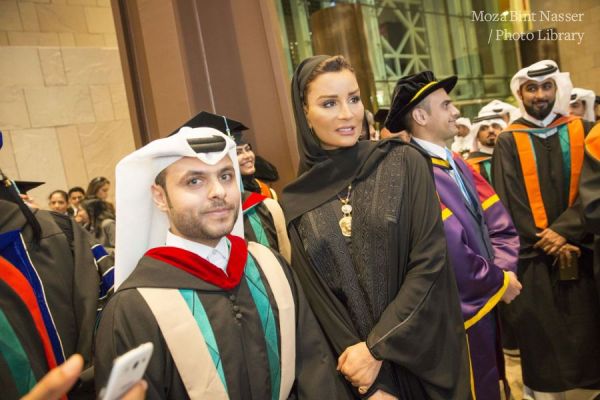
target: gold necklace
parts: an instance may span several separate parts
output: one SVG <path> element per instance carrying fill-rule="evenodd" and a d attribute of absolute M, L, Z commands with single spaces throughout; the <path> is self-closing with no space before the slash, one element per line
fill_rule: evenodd
<path fill-rule="evenodd" d="M 347 197 L 343 200 L 338 193 L 337 198 L 342 202 L 341 210 L 344 216 L 339 220 L 339 224 L 342 234 L 346 237 L 351 237 L 352 231 L 352 206 L 349 204 L 352 186 L 351 183 L 348 187 Z"/>

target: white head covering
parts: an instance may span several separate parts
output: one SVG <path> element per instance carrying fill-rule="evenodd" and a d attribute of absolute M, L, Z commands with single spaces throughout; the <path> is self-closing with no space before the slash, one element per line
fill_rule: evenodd
<path fill-rule="evenodd" d="M 461 153 L 469 151 L 471 140 L 472 142 L 472 136 L 471 123 L 469 119 L 465 117 L 461 117 L 456 120 L 456 125 L 461 125 L 465 126 L 469 129 L 469 133 L 463 137 L 456 135 L 450 149 L 454 152 Z"/>
<path fill-rule="evenodd" d="M 571 94 L 570 105 L 579 100 L 585 101 L 585 112 L 583 118 L 585 120 L 595 122 L 595 114 L 594 110 L 595 100 L 595 95 L 594 91 L 580 88 L 573 88 Z M 573 95 L 575 96 L 573 99 Z"/>
<path fill-rule="evenodd" d="M 495 99 L 486 105 L 480 110 L 479 115 L 493 113 L 500 114 L 502 115 L 508 113 L 509 115 L 509 121 L 514 121 L 520 117 L 520 113 L 518 108 L 508 103 Z"/>
<path fill-rule="evenodd" d="M 478 135 L 479 129 L 483 126 L 490 126 L 495 123 L 499 124 L 503 130 L 508 126 L 502 117 L 502 115 L 496 112 L 485 111 L 482 109 L 479 113 L 477 118 L 475 118 L 472 126 L 471 133 L 473 135 L 473 139 L 471 143 L 471 147 L 470 152 L 480 151 L 480 144 L 478 139 Z"/>
<path fill-rule="evenodd" d="M 550 78 L 554 80 L 557 87 L 556 97 L 552 112 L 563 115 L 567 115 L 570 96 L 573 86 L 568 72 L 560 72 L 555 61 L 549 60 L 543 60 L 522 69 L 515 74 L 511 80 L 510 87 L 513 94 L 518 101 L 520 106 L 520 110 L 523 116 L 529 115 L 525 110 L 522 99 L 519 94 L 519 90 L 522 84 L 529 80 L 540 82 Z M 543 73 L 544 70 L 548 70 L 548 73 Z M 532 115 L 528 117 L 534 118 Z"/>
<path fill-rule="evenodd" d="M 183 157 L 194 157 L 209 165 L 214 165 L 229 154 L 235 171 L 237 182 L 241 184 L 241 180 L 235 142 L 231 138 L 212 128 L 194 128 L 184 127 L 176 134 L 166 138 L 156 140 L 123 158 L 116 166 L 116 207 L 115 288 L 119 286 L 131 273 L 144 253 L 151 248 L 164 245 L 169 224 L 167 215 L 155 207 L 150 189 L 156 177 L 162 170 Z M 192 138 L 210 138 L 214 136 L 224 137 L 226 146 L 221 152 L 196 153 L 187 141 Z M 243 238 L 243 222 L 241 208 L 232 233 Z"/>
<path fill-rule="evenodd" d="M 469 120 L 470 119 L 465 117 L 461 117 L 457 119 L 455 123 L 457 125 L 462 125 L 466 127 L 470 130 L 471 128 L 471 121 Z"/>

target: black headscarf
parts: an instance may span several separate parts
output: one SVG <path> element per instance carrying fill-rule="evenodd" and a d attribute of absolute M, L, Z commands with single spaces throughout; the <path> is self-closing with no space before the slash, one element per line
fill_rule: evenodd
<path fill-rule="evenodd" d="M 308 79 L 314 69 L 322 62 L 331 56 L 320 55 L 305 59 L 300 63 L 295 72 L 292 81 L 292 100 L 297 131 L 297 137 L 300 159 L 298 174 L 298 178 L 284 188 L 280 202 L 285 212 L 287 224 L 303 214 L 321 205 L 339 193 L 352 182 L 368 175 L 379 163 L 394 145 L 406 144 L 399 139 L 388 139 L 376 142 L 367 140 L 358 142 L 353 146 L 330 151 L 323 149 L 308 124 L 304 111 L 303 96 Z"/>

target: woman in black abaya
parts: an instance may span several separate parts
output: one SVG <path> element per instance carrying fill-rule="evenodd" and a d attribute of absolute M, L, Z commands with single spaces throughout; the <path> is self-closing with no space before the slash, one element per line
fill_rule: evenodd
<path fill-rule="evenodd" d="M 411 146 L 397 139 L 376 142 L 359 140 L 364 114 L 357 82 L 351 66 L 341 57 L 316 56 L 303 61 L 295 72 L 292 83 L 292 97 L 297 127 L 301 175 L 284 189 L 282 200 L 293 250 L 292 266 L 299 277 L 307 296 L 337 358 L 340 375 L 340 398 L 403 399 L 467 399 L 470 395 L 467 351 L 455 280 L 447 263 L 445 239 L 438 202 L 427 157 Z"/>

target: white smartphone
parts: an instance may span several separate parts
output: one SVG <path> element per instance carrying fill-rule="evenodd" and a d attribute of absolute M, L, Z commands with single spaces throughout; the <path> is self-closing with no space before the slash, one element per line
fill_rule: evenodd
<path fill-rule="evenodd" d="M 149 362 L 153 351 L 153 345 L 150 341 L 139 346 L 116 358 L 113 362 L 113 366 L 106 387 L 100 391 L 99 400 L 116 400 L 123 396 L 132 386 L 142 378 Z"/>

